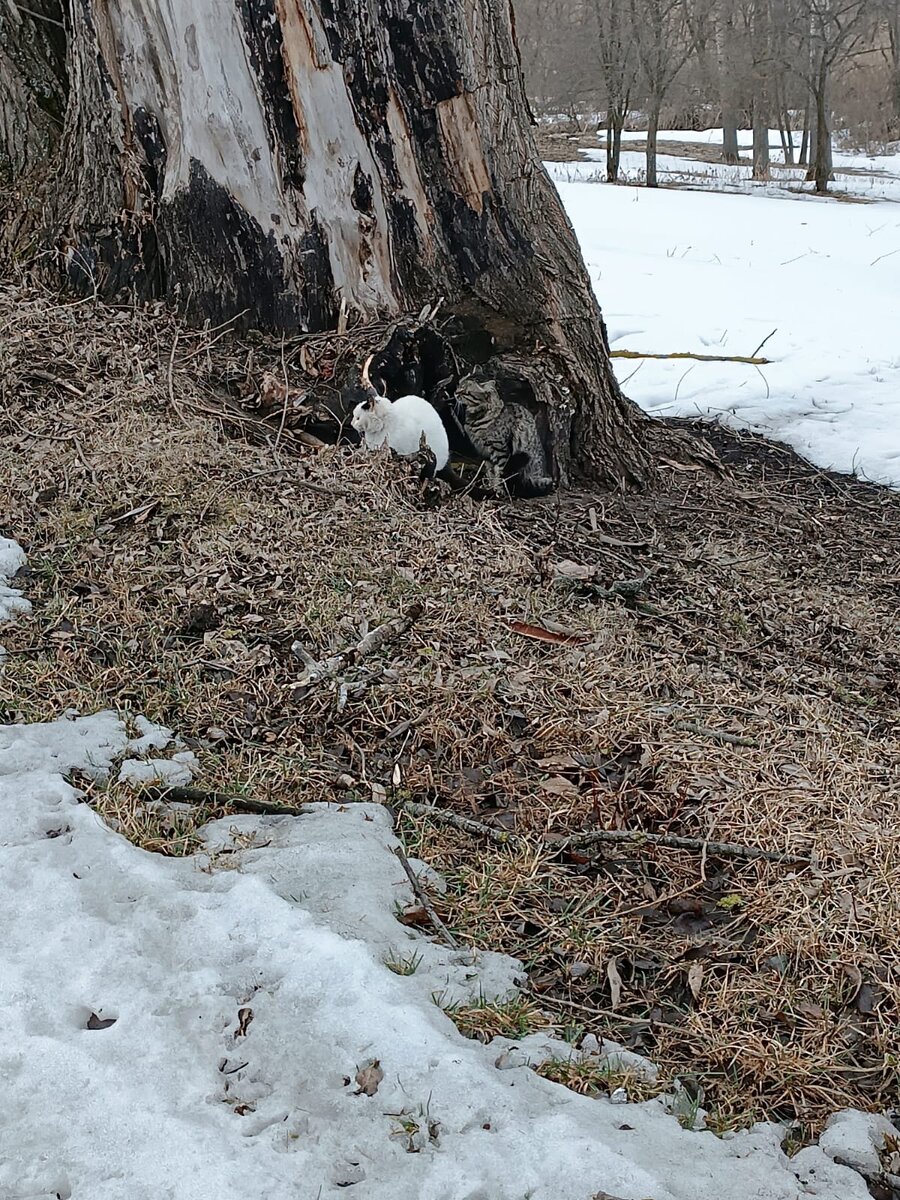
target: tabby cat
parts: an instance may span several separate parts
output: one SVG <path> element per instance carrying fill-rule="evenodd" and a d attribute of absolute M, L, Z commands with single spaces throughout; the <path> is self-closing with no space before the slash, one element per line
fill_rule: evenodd
<path fill-rule="evenodd" d="M 465 431 L 474 448 L 487 464 L 489 484 L 495 492 L 501 492 L 506 485 L 515 493 L 525 496 L 543 495 L 552 489 L 553 481 L 547 472 L 546 458 L 534 415 L 522 405 L 504 402 L 494 380 L 479 381 L 471 378 L 461 382 L 457 389 L 456 396 L 465 406 Z"/>

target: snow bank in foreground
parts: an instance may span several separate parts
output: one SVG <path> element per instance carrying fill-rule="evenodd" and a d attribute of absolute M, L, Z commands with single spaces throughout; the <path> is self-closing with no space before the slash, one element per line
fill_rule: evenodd
<path fill-rule="evenodd" d="M 600 1191 L 628 1200 L 801 1200 L 867 1200 L 862 1179 L 813 1146 L 789 1160 L 779 1151 L 777 1129 L 765 1126 L 727 1139 L 685 1131 L 657 1102 L 625 1106 L 578 1096 L 531 1073 L 503 1041 L 487 1047 L 463 1038 L 434 1002 L 507 993 L 519 967 L 505 956 L 449 950 L 400 925 L 392 914 L 410 899 L 386 810 L 374 805 L 315 806 L 302 818 L 241 818 L 213 823 L 206 831 L 207 855 L 179 861 L 146 854 L 109 829 L 59 773 L 72 766 L 102 774 L 136 745 L 113 713 L 31 727 L 0 727 L 0 904 L 7 919 L 0 950 L 0 1004 L 5 1015 L 0 1061 L 5 1100 L 0 1139 L 0 1196 L 86 1200 L 292 1200 L 354 1194 L 378 1200 L 587 1200 Z M 360 1083 L 382 1079 L 373 1095 L 355 1084 L 357 1072 L 375 1059 L 381 1064 Z M 384 960 L 408 961 L 422 957 L 413 975 L 392 974 Z M 158 749 L 161 739 L 145 724 L 143 750 Z"/>

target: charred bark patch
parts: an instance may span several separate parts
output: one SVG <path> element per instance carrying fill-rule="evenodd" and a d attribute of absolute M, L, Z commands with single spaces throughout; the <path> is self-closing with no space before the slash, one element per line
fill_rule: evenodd
<path fill-rule="evenodd" d="M 418 280 L 420 290 L 425 291 L 429 283 L 427 274 L 423 268 L 417 213 L 413 202 L 402 195 L 389 198 L 388 207 L 392 230 L 394 259 L 399 277 L 407 286 Z"/>
<path fill-rule="evenodd" d="M 451 40 L 447 21 L 440 5 L 422 4 L 408 7 L 410 15 L 395 13 L 387 14 L 385 25 L 398 78 L 402 88 L 411 98 L 417 94 L 421 104 L 431 107 L 459 95 L 463 89 L 461 68 Z"/>
<path fill-rule="evenodd" d="M 148 301 L 160 297 L 164 274 L 156 238 L 152 227 L 127 229 L 119 227 L 92 226 L 80 229 L 78 240 L 66 240 L 58 247 L 61 272 L 66 284 L 76 293 L 83 296 L 100 295 L 118 302 Z"/>
<path fill-rule="evenodd" d="M 159 210 L 158 229 L 166 260 L 167 298 L 194 319 L 224 321 L 245 316 L 237 323 L 272 328 L 297 328 L 304 305 L 288 286 L 284 260 L 273 235 L 264 233 L 256 221 L 194 160 L 191 164 L 189 185 Z M 320 236 L 317 247 L 309 247 L 317 258 L 322 252 Z M 185 255 L 184 248 L 190 246 L 190 255 Z"/>
<path fill-rule="evenodd" d="M 238 9 L 251 62 L 265 100 L 272 148 L 278 152 L 283 160 L 285 182 L 301 190 L 304 182 L 304 160 L 302 141 L 285 75 L 284 51 L 282 28 L 277 16 L 274 0 L 239 0 Z"/>
<path fill-rule="evenodd" d="M 307 327 L 311 333 L 335 327 L 338 313 L 335 298 L 334 281 L 330 261 L 328 239 L 314 213 L 310 219 L 308 230 L 301 244 L 301 292 L 302 300 L 301 311 L 305 313 Z"/>
<path fill-rule="evenodd" d="M 472 284 L 484 274 L 508 267 L 512 269 L 521 269 L 521 260 L 531 258 L 533 254 L 532 246 L 519 233 L 501 204 L 495 202 L 493 197 L 486 193 L 481 210 L 474 209 L 467 200 L 455 192 L 445 192 L 437 206 L 442 231 L 448 248 L 465 283 Z"/>
<path fill-rule="evenodd" d="M 362 168 L 358 162 L 354 175 L 354 183 L 351 195 L 351 202 L 357 211 L 364 214 L 371 214 L 373 210 L 373 194 L 372 179 Z"/>
<path fill-rule="evenodd" d="M 144 158 L 141 166 L 151 195 L 158 201 L 161 195 L 165 176 L 167 157 L 167 150 L 159 122 L 155 114 L 139 106 L 133 113 L 133 125 L 135 136 L 143 151 Z"/>
<path fill-rule="evenodd" d="M 461 376 L 455 353 L 449 342 L 430 325 L 398 325 L 385 346 L 374 356 L 370 368 L 370 377 L 391 400 L 406 394 L 420 395 L 436 405 L 440 402 L 439 391 L 446 395 L 454 392 Z"/>

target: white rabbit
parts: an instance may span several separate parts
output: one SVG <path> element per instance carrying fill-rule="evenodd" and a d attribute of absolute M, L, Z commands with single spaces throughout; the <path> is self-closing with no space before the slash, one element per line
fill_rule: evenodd
<path fill-rule="evenodd" d="M 355 406 L 351 422 L 354 429 L 361 434 L 368 449 L 376 449 L 386 442 L 391 449 L 404 457 L 418 454 L 423 436 L 436 461 L 436 470 L 440 471 L 447 465 L 449 458 L 449 446 L 447 434 L 442 421 L 434 407 L 422 397 L 411 395 L 402 396 L 393 402 L 376 392 L 369 379 L 370 356 L 363 367 L 362 381 L 369 394 L 365 400 Z"/>

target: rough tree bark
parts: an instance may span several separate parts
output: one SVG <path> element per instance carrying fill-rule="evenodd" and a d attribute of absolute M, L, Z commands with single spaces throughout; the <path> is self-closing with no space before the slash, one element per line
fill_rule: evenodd
<path fill-rule="evenodd" d="M 165 297 L 195 319 L 219 322 L 238 317 L 258 327 L 309 331 L 335 327 L 340 311 L 365 317 L 398 315 L 445 297 L 444 310 L 492 338 L 496 359 L 528 363 L 524 381 L 537 409 L 546 415 L 553 469 L 562 484 L 578 476 L 642 483 L 653 474 L 640 438 L 641 415 L 621 394 L 610 366 L 601 316 L 570 224 L 534 147 L 509 0 L 448 0 L 440 5 L 401 0 L 117 0 L 69 0 L 68 105 L 59 172 L 47 199 L 46 230 L 71 284 L 104 297 Z"/>
<path fill-rule="evenodd" d="M 735 109 L 723 103 L 723 161 L 727 164 L 736 164 L 740 162 L 738 135 L 738 119 Z"/>
<path fill-rule="evenodd" d="M 62 131 L 66 99 L 65 68 L 66 39 L 59 0 L 31 0 L 26 7 L 7 2 L 0 9 L 0 176 L 11 182 L 46 162 Z"/>
<path fill-rule="evenodd" d="M 736 164 L 740 161 L 738 137 L 738 93 L 739 75 L 737 43 L 733 9 L 731 3 L 722 3 L 711 8 L 711 16 L 713 23 L 718 89 L 723 123 L 723 161 L 728 164 Z"/>

